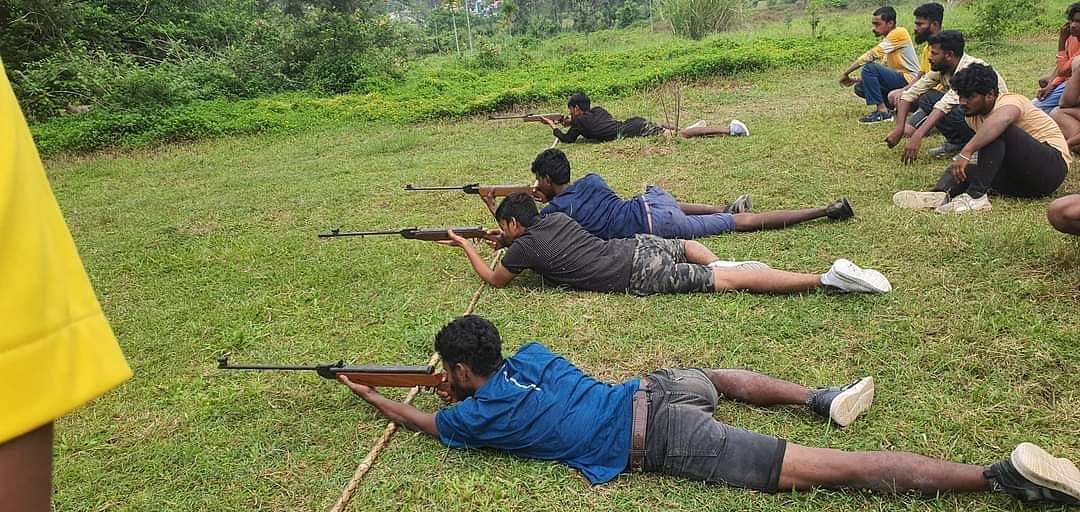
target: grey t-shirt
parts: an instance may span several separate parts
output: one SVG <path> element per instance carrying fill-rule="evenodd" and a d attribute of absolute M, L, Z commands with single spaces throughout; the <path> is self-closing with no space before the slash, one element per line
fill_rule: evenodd
<path fill-rule="evenodd" d="M 595 237 L 566 215 L 562 213 L 552 213 L 543 216 L 521 236 L 514 241 L 503 256 L 501 263 L 509 271 L 516 274 L 527 268 L 531 269 L 552 283 L 590 291 L 607 292 L 624 292 L 628 289 L 634 253 L 637 245 L 636 238 L 605 240 Z"/>

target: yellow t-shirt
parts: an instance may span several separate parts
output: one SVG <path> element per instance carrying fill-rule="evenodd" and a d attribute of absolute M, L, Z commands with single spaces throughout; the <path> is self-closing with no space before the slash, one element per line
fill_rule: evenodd
<path fill-rule="evenodd" d="M 884 65 L 904 75 L 906 81 L 910 83 L 920 76 L 920 66 L 919 59 L 914 48 L 913 42 L 907 30 L 902 27 L 896 27 L 891 31 L 874 47 L 861 56 L 855 61 L 857 66 L 861 66 L 871 62 L 882 61 Z"/>
<path fill-rule="evenodd" d="M 1048 144 L 1061 153 L 1067 166 L 1072 162 L 1072 156 L 1067 143 L 1061 131 L 1056 122 L 1040 109 L 1034 106 L 1031 100 L 1019 94 L 1013 93 L 1006 93 L 999 96 L 992 111 L 985 116 L 968 117 L 967 122 L 973 130 L 978 131 L 979 127 L 984 123 L 985 119 L 1004 106 L 1013 106 L 1021 110 L 1021 116 L 1013 123 L 1038 141 Z"/>
<path fill-rule="evenodd" d="M 28 128 L 0 61 L 0 445 L 52 421 L 129 379 L 132 373 L 103 314 L 49 184 Z"/>

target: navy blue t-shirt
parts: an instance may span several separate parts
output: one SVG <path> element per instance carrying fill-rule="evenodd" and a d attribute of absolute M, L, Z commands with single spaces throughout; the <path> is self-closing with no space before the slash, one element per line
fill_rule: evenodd
<path fill-rule="evenodd" d="M 601 239 L 632 238 L 637 234 L 645 234 L 649 232 L 643 201 L 640 195 L 625 201 L 612 191 L 606 182 L 597 174 L 589 173 L 566 188 L 564 192 L 551 199 L 550 203 L 541 211 L 542 215 L 557 212 L 561 212 L 571 217 L 589 232 Z"/>
<path fill-rule="evenodd" d="M 601 382 L 585 374 L 568 361 L 536 341 L 524 346 L 504 363 L 472 397 L 438 412 L 435 418 L 440 441 L 452 448 L 493 448 L 527 458 L 560 461 L 578 470 L 594 485 L 611 481 L 628 465 L 631 442 L 632 397 L 639 387 L 639 378 L 616 385 Z"/>

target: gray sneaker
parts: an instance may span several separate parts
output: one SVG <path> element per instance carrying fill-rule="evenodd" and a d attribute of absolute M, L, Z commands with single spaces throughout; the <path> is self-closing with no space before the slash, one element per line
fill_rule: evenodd
<path fill-rule="evenodd" d="M 806 404 L 814 412 L 830 420 L 841 427 L 846 426 L 855 420 L 861 413 L 866 411 L 872 404 L 874 395 L 874 381 L 872 377 L 865 377 L 843 387 L 834 387 L 815 390 Z"/>
<path fill-rule="evenodd" d="M 736 214 L 739 213 L 749 213 L 752 209 L 752 197 L 748 194 L 742 194 L 735 199 L 726 209 L 726 213 Z"/>
<path fill-rule="evenodd" d="M 1008 458 L 989 466 L 984 472 L 984 476 L 989 482 L 993 490 L 1003 492 L 1022 500 L 1035 501 L 1047 501 L 1068 505 L 1080 505 L 1080 471 L 1070 460 L 1054 457 L 1036 445 L 1024 442 L 1017 446 Z"/>
<path fill-rule="evenodd" d="M 947 142 L 942 145 L 928 150 L 927 153 L 930 157 L 941 158 L 950 157 L 958 153 L 963 149 L 963 145 L 962 145 Z"/>

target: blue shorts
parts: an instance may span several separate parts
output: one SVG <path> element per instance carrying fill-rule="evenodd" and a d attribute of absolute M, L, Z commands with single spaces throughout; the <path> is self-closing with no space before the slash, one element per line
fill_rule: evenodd
<path fill-rule="evenodd" d="M 682 212 L 676 200 L 661 188 L 656 186 L 648 186 L 642 197 L 647 206 L 647 210 L 651 217 L 652 234 L 663 238 L 676 239 L 691 239 L 731 232 L 736 229 L 733 214 L 722 213 L 703 215 L 688 215 Z"/>

